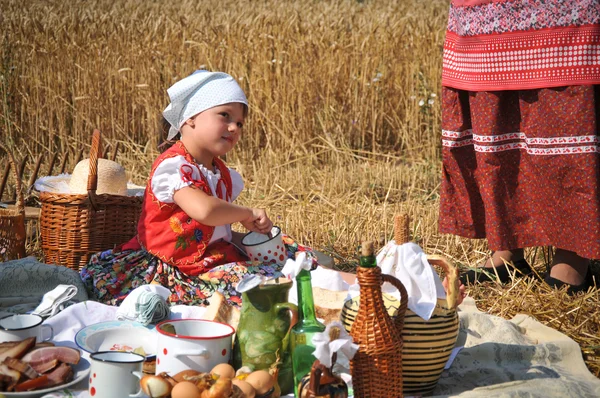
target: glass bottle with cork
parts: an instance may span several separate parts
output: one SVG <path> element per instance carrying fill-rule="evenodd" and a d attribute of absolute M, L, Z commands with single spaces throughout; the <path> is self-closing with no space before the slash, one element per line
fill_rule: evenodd
<path fill-rule="evenodd" d="M 314 302 L 312 290 L 311 274 L 308 270 L 303 269 L 296 275 L 298 303 L 298 321 L 291 331 L 291 341 L 292 363 L 294 382 L 294 395 L 298 398 L 298 386 L 304 376 L 310 373 L 313 364 L 316 359 L 313 354 L 315 348 L 312 339 L 315 334 L 322 333 L 325 329 L 325 325 L 318 321 L 315 314 Z"/>
<path fill-rule="evenodd" d="M 393 276 L 383 274 L 376 261 L 373 242 L 363 242 L 361 248 L 361 255 L 357 272 L 357 279 L 360 287 L 359 306 L 357 314 L 350 333 L 354 342 L 360 346 L 350 363 L 353 381 L 354 397 L 359 398 L 365 397 L 374 398 L 403 397 L 402 364 L 402 331 L 407 303 L 407 292 L 401 282 Z M 383 282 L 389 282 L 399 290 L 401 295 L 401 303 L 395 320 L 391 319 L 384 304 L 381 287 Z"/>

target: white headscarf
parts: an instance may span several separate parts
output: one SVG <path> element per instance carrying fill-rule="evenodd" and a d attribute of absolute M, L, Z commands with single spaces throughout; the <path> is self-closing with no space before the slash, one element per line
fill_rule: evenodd
<path fill-rule="evenodd" d="M 210 72 L 203 70 L 198 70 L 191 75 L 177 82 L 167 90 L 170 98 L 171 102 L 163 112 L 163 116 L 171 125 L 167 139 L 169 140 L 176 136 L 184 122 L 193 116 L 205 110 L 221 105 L 229 103 L 240 103 L 248 105 L 246 97 L 243 91 L 232 76 L 222 72 Z"/>

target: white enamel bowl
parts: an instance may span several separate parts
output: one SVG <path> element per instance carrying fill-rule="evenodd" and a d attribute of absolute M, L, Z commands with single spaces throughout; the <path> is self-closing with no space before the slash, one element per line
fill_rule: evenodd
<path fill-rule="evenodd" d="M 142 323 L 127 321 L 107 321 L 87 326 L 79 331 L 75 337 L 75 342 L 80 349 L 89 353 L 101 351 L 121 351 L 132 352 L 137 348 L 142 348 L 146 354 L 146 359 L 151 360 L 156 356 L 157 344 L 157 334 L 153 326 L 146 327 Z"/>

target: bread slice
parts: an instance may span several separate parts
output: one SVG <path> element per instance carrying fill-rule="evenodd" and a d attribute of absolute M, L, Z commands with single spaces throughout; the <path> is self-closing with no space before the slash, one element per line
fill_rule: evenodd
<path fill-rule="evenodd" d="M 201 319 L 209 320 L 227 324 L 233 327 L 237 332 L 240 316 L 240 311 L 237 307 L 230 305 L 222 294 L 216 291 L 209 300 L 209 305 L 206 310 Z"/>
<path fill-rule="evenodd" d="M 335 321 L 340 321 L 340 316 L 343 305 L 348 295 L 348 291 L 333 291 L 316 287 L 313 287 L 313 298 L 315 305 L 315 310 L 317 318 L 323 319 L 325 324 Z"/>

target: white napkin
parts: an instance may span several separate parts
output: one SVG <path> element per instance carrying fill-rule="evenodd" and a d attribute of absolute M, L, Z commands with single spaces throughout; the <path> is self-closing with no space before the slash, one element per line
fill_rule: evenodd
<path fill-rule="evenodd" d="M 132 291 L 128 295 L 119 307 L 116 313 L 117 320 L 125 320 L 136 321 L 146 325 L 158 322 L 169 317 L 170 313 L 170 309 L 166 301 L 170 294 L 170 290 L 163 286 L 154 284 L 140 286 Z"/>
<path fill-rule="evenodd" d="M 407 291 L 408 297 L 408 308 L 425 320 L 429 320 L 435 308 L 438 298 L 445 298 L 446 294 L 439 276 L 428 262 L 425 253 L 416 243 L 408 242 L 398 246 L 393 239 L 381 249 L 376 258 L 383 273 L 394 276 L 401 281 Z M 386 282 L 383 287 L 383 291 L 399 298 L 400 296 L 396 288 Z"/>
<path fill-rule="evenodd" d="M 312 341 L 313 345 L 315 346 L 314 357 L 327 367 L 332 367 L 332 357 L 333 353 L 337 353 L 339 360 L 341 353 L 348 360 L 352 359 L 359 347 L 358 345 L 352 342 L 352 338 L 346 331 L 343 325 L 338 321 L 334 321 L 328 324 L 324 332 L 315 334 Z M 334 340 L 330 340 L 330 334 L 333 327 L 339 328 L 340 333 L 338 338 Z"/>
<path fill-rule="evenodd" d="M 296 276 L 303 270 L 310 271 L 312 266 L 312 260 L 308 259 L 305 252 L 298 252 L 295 259 L 288 259 L 285 264 L 281 271 L 284 275 L 291 279 L 295 279 Z"/>
<path fill-rule="evenodd" d="M 39 315 L 43 317 L 49 317 L 53 316 L 64 309 L 66 303 L 77 294 L 78 290 L 76 286 L 60 284 L 51 291 L 44 294 L 41 303 L 33 310 L 33 314 Z"/>

